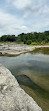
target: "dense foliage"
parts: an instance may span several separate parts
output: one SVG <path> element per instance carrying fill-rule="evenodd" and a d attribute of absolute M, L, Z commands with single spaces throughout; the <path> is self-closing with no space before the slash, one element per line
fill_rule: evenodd
<path fill-rule="evenodd" d="M 49 41 L 49 31 L 45 31 L 45 32 L 40 33 L 42 32 L 36 33 L 38 32 L 23 34 L 25 33 L 20 34 L 16 37 L 15 35 L 4 35 L 0 37 L 0 41 L 4 41 L 4 42 L 8 41 L 13 42 L 15 41 L 19 43 L 23 42 L 24 44 L 28 44 L 28 45 L 32 43 L 48 43 Z"/>

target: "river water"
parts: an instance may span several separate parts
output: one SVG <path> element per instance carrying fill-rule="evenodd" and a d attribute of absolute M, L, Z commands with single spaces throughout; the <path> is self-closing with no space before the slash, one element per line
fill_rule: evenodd
<path fill-rule="evenodd" d="M 36 100 L 39 105 L 43 108 L 43 111 L 45 110 L 45 111 L 48 111 L 49 107 L 48 109 L 49 105 L 48 106 L 49 102 L 48 104 L 49 98 L 49 56 L 48 54 L 44 54 L 40 52 L 33 53 L 31 52 L 32 53 L 27 53 L 19 55 L 20 56 L 12 57 L 0 56 L 0 63 L 9 69 L 12 73 L 17 79 L 22 88 Z M 46 110 L 45 109 L 45 107 L 44 107 L 47 103 L 47 107 Z M 38 96 L 39 94 L 39 98 L 37 98 Z M 43 104 L 41 103 L 42 101 L 43 103 Z"/>

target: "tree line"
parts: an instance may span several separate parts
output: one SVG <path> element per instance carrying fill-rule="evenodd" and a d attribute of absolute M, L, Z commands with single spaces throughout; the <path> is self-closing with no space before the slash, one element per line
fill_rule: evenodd
<path fill-rule="evenodd" d="M 20 43 L 29 44 L 27 45 L 34 43 L 43 43 L 41 42 L 46 43 L 48 43 L 49 41 L 49 31 L 44 31 L 46 32 L 42 32 L 36 33 L 38 32 L 30 33 L 25 34 L 27 33 L 22 33 L 17 36 L 13 35 L 4 35 L 0 37 L 0 42 L 3 42 L 1 41 L 6 42 L 8 41 L 9 42 L 14 42 L 14 41 L 18 43 Z"/>

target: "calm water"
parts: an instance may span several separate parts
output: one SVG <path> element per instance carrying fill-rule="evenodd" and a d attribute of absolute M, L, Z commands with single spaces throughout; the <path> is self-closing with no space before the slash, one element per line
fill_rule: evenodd
<path fill-rule="evenodd" d="M 44 102 L 47 102 L 47 104 L 49 104 L 48 101 L 49 101 L 49 84 L 48 84 L 48 80 L 49 80 L 49 55 L 46 54 L 44 55 L 44 54 L 38 52 L 38 53 L 33 54 L 33 53 L 20 54 L 22 55 L 16 56 L 16 57 L 6 57 L 6 56 L 0 56 L 0 62 L 3 65 L 8 68 L 17 79 L 20 85 L 22 86 L 24 86 L 29 88 L 31 88 L 31 91 L 35 91 L 36 97 L 39 95 L 40 98 L 39 100 L 36 100 L 38 103 L 43 108 L 43 111 L 45 110 L 46 111 L 48 111 L 48 108 L 47 108 L 47 110 L 44 109 L 43 106 L 45 106 L 46 103 L 44 103 Z M 30 94 L 32 97 L 34 96 L 33 92 L 32 92 L 32 96 L 31 93 L 29 91 L 27 92 L 27 88 L 25 89 L 28 94 Z M 43 102 L 43 106 L 42 106 L 42 104 L 40 103 L 40 101 Z M 41 100 L 41 97 L 43 100 Z M 49 105 L 47 106 L 48 107 Z M 24 88 L 24 87 L 23 87 Z M 48 101 L 47 100 L 48 100 Z"/>
<path fill-rule="evenodd" d="M 45 73 L 49 74 L 49 55 L 46 55 L 39 53 L 34 54 L 28 53 L 24 54 L 22 54 L 18 56 L 14 57 L 12 57 L 0 56 L 0 63 L 2 64 L 9 69 L 10 69 L 10 70 L 12 73 L 13 74 L 16 76 L 19 74 L 23 74 L 20 72 L 24 72 L 28 71 L 28 72 L 32 71 L 32 73 L 38 73 L 47 74 Z"/>

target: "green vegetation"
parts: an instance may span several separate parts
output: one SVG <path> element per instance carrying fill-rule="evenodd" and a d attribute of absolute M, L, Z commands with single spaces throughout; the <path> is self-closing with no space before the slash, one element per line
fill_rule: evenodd
<path fill-rule="evenodd" d="M 27 42 L 28 45 L 32 43 L 31 39 L 30 41 L 29 39 Z"/>
<path fill-rule="evenodd" d="M 8 41 L 12 42 L 16 41 L 16 39 L 15 35 L 3 35 L 0 39 L 0 41 L 4 41 L 4 42 Z"/>
<path fill-rule="evenodd" d="M 12 42 L 16 41 L 14 42 L 27 44 L 29 45 L 30 44 L 42 44 L 42 45 L 49 42 L 49 31 L 45 31 L 45 32 L 40 33 L 42 32 L 36 33 L 38 32 L 30 33 L 26 33 L 28 34 L 22 33 L 17 36 L 13 35 L 4 35 L 0 37 L 0 41 L 3 42 L 1 41 L 5 42 L 8 41 Z"/>
<path fill-rule="evenodd" d="M 32 55 L 34 53 L 35 54 L 36 53 L 40 53 L 49 55 L 49 47 L 42 47 L 40 48 L 35 48 L 35 50 L 31 51 Z"/>

